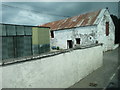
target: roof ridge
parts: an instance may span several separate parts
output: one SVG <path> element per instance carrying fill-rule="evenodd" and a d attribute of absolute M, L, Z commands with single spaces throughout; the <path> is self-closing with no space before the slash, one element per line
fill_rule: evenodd
<path fill-rule="evenodd" d="M 78 16 L 83 15 L 90 13 L 95 13 L 93 12 L 101 11 L 101 9 L 94 11 L 81 14 L 74 16 L 69 17 L 64 19 L 54 21 L 46 23 L 45 24 L 51 23 L 54 22 L 61 21 L 66 19 L 71 18 Z M 43 25 L 44 25 L 44 24 L 43 23 Z"/>
<path fill-rule="evenodd" d="M 93 25 L 95 20 L 99 14 L 102 9 L 101 9 L 94 11 L 82 14 L 75 16 L 70 17 L 63 19 L 51 22 L 43 24 L 44 25 L 38 25 L 41 26 L 46 26 L 51 28 L 51 30 L 55 30 L 68 28 L 77 27 L 89 25 Z"/>

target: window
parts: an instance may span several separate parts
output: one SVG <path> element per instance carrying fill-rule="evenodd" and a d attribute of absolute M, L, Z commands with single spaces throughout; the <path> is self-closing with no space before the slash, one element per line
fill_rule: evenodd
<path fill-rule="evenodd" d="M 80 44 L 80 38 L 76 38 L 76 44 Z"/>
<path fill-rule="evenodd" d="M 110 35 L 109 34 L 109 22 L 106 22 L 106 36 Z"/>
<path fill-rule="evenodd" d="M 55 32 L 51 31 L 51 38 L 54 38 L 54 33 Z"/>

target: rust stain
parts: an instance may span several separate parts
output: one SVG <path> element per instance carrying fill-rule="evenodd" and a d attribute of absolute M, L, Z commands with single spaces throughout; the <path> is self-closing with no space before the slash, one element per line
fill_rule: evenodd
<path fill-rule="evenodd" d="M 99 11 L 91 12 L 77 16 L 72 17 L 61 20 L 48 23 L 42 25 L 38 25 L 41 26 L 46 27 L 50 27 L 51 30 L 58 30 L 62 29 L 71 28 L 83 26 L 92 25 L 94 24 L 94 22 L 99 14 L 101 10 L 97 10 Z"/>

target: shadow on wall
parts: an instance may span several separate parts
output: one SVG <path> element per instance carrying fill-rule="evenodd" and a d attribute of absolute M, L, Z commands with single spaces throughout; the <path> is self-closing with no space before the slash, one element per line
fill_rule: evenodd
<path fill-rule="evenodd" d="M 120 44 L 120 18 L 116 17 L 118 16 L 112 15 L 111 16 L 111 17 L 114 23 L 115 27 L 115 44 Z"/>

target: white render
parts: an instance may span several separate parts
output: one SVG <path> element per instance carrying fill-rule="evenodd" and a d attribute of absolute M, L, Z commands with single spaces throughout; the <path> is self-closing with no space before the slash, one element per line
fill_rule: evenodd
<path fill-rule="evenodd" d="M 61 48 L 62 49 L 67 49 L 67 40 L 72 40 L 74 44 L 72 45 L 75 46 L 76 45 L 76 41 L 75 38 L 80 38 L 81 39 L 80 43 L 82 43 L 79 45 L 86 46 L 84 45 L 89 45 L 95 43 L 95 39 L 96 35 L 95 35 L 97 27 L 95 26 L 88 26 L 86 27 L 80 27 L 73 29 L 68 29 L 55 31 L 54 30 L 54 34 L 55 38 L 51 38 L 51 45 L 53 46 L 57 46 Z M 91 36 L 91 40 L 90 38 Z"/>
<path fill-rule="evenodd" d="M 73 48 L 76 44 L 76 42 L 75 38 L 79 38 L 81 39 L 80 44 L 80 46 L 84 46 L 97 43 L 98 40 L 98 43 L 103 43 L 103 51 L 112 50 L 114 48 L 115 34 L 115 27 L 111 18 L 110 15 L 109 11 L 106 9 L 102 9 L 98 16 L 97 15 L 97 19 L 95 21 L 93 26 L 87 26 L 74 28 L 61 30 L 57 30 L 53 31 L 54 33 L 54 38 L 51 38 L 51 47 L 54 46 L 59 47 L 61 49 L 65 49 L 69 48 L 67 46 L 67 40 L 72 40 L 73 42 Z M 106 34 L 106 22 L 109 22 L 109 34 L 107 37 Z"/>
<path fill-rule="evenodd" d="M 103 43 L 103 51 L 106 51 L 114 49 L 115 34 L 115 27 L 111 17 L 110 16 L 109 11 L 105 9 L 104 8 L 98 17 L 97 20 L 99 20 L 99 22 L 97 26 L 97 32 L 96 36 L 97 34 L 97 39 L 99 43 Z M 106 36 L 106 30 L 105 26 L 106 22 L 109 22 L 109 34 L 110 35 Z M 96 22 L 95 22 L 96 24 L 98 23 Z"/>
<path fill-rule="evenodd" d="M 73 50 L 69 52 L 64 53 L 57 55 L 44 58 L 26 62 L 16 64 L 0 67 L 1 70 L 2 68 L 2 88 L 67 88 L 74 84 L 88 75 L 98 68 L 102 66 L 103 62 L 103 57 L 102 46 L 96 46 L 94 47 L 82 49 Z"/>

